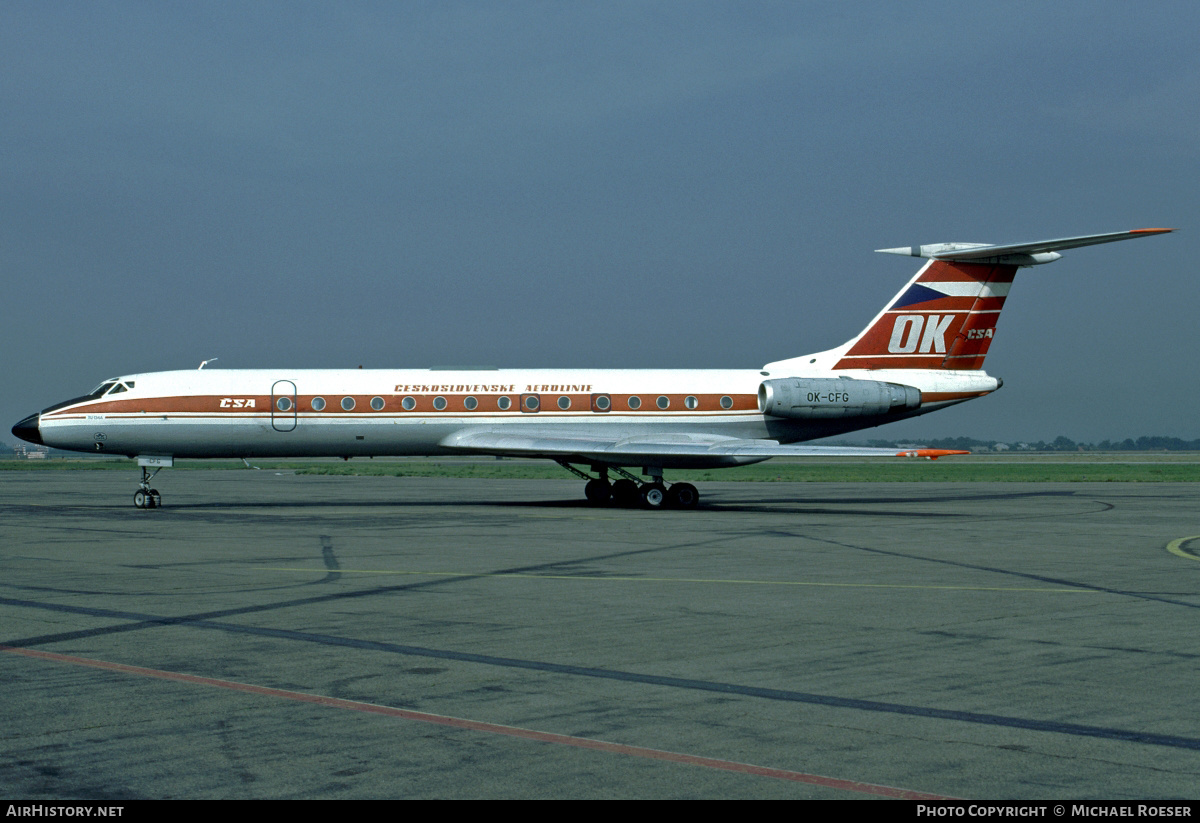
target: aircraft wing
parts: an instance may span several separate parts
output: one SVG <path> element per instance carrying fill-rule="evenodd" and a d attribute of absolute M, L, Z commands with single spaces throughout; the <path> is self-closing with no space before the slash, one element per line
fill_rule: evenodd
<path fill-rule="evenodd" d="M 656 465 L 672 468 L 696 468 L 734 465 L 757 462 L 774 457 L 809 457 L 886 456 L 936 458 L 950 454 L 969 454 L 959 450 L 925 449 L 897 450 L 885 448 L 783 444 L 770 440 L 757 440 L 694 434 L 651 434 L 628 437 L 608 437 L 591 434 L 565 435 L 553 433 L 513 433 L 497 430 L 477 430 L 467 429 L 455 433 L 441 440 L 440 446 L 468 453 L 552 459 L 560 461 L 621 466 Z"/>

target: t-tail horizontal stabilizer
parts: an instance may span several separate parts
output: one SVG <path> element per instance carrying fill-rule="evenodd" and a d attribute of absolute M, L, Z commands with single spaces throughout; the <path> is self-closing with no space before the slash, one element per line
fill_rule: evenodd
<path fill-rule="evenodd" d="M 1030 266 L 1052 262 L 1061 258 L 1059 251 L 1086 246 L 1155 235 L 1174 231 L 1168 228 L 1148 228 L 1120 232 L 1047 240 L 1030 243 L 999 245 L 971 243 L 946 243 L 875 250 L 877 252 L 950 261 L 1005 265 Z"/>

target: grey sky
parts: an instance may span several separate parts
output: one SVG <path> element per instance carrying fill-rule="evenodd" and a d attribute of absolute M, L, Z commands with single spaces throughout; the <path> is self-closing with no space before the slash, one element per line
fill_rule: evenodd
<path fill-rule="evenodd" d="M 916 261 L 871 253 L 872 249 L 943 241 L 1008 242 L 1154 226 L 1179 227 L 1175 235 L 1068 252 L 1059 263 L 1020 271 L 986 366 L 1007 383 L 997 395 L 878 432 L 889 436 L 1088 440 L 1156 434 L 1200 439 L 1196 309 L 1200 120 L 1200 8 L 1194 3 L 618 3 L 588 3 L 4 3 L 0 9 L 0 264 L 6 286 L 0 327 L 6 362 L 0 416 L 5 425 L 118 373 L 193 367 L 214 356 L 218 367 L 422 367 L 436 365 L 747 368 L 836 345 L 857 333 L 916 269 Z"/>

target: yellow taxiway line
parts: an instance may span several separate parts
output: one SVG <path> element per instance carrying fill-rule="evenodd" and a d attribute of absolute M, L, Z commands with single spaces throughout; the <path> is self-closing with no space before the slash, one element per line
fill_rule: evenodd
<path fill-rule="evenodd" d="M 1188 542 L 1200 540 L 1200 535 L 1176 539 L 1167 544 L 1167 550 L 1171 553 L 1177 556 L 1196 561 L 1200 561 L 1200 555 L 1187 551 L 1184 547 Z"/>

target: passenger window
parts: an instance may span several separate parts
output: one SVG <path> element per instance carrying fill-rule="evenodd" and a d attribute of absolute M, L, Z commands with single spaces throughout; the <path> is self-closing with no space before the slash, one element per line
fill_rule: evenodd
<path fill-rule="evenodd" d="M 371 408 L 375 411 L 379 411 L 383 410 L 385 406 L 385 402 L 382 397 L 377 396 L 372 398 L 370 402 Z"/>
<path fill-rule="evenodd" d="M 733 399 L 729 396 L 723 396 L 720 401 L 720 404 L 723 409 L 728 409 L 732 408 L 733 404 Z"/>
<path fill-rule="evenodd" d="M 562 410 L 568 410 L 571 405 L 571 399 L 567 396 L 559 396 L 557 403 L 558 407 Z"/>
<path fill-rule="evenodd" d="M 312 399 L 311 406 L 314 411 L 320 412 L 325 409 L 326 403 L 322 397 L 317 396 Z"/>
<path fill-rule="evenodd" d="M 416 402 L 414 398 L 410 396 L 406 396 L 401 403 L 403 409 L 407 411 L 411 411 L 416 407 Z"/>
<path fill-rule="evenodd" d="M 355 401 L 353 397 L 348 396 L 343 398 L 340 405 L 342 409 L 346 411 L 352 411 L 355 407 Z"/>
<path fill-rule="evenodd" d="M 511 399 L 506 396 L 500 396 L 497 400 L 497 405 L 500 410 L 509 410 L 511 407 Z"/>
<path fill-rule="evenodd" d="M 627 402 L 628 406 L 631 410 L 635 410 L 639 409 L 641 405 L 641 401 L 639 397 L 635 396 L 630 396 Z"/>
<path fill-rule="evenodd" d="M 472 396 L 469 396 L 464 399 L 464 407 L 468 410 L 474 410 L 478 407 L 478 402 L 476 398 Z"/>
<path fill-rule="evenodd" d="M 687 409 L 693 410 L 698 407 L 698 399 L 694 396 L 687 396 L 685 399 L 685 405 Z"/>
<path fill-rule="evenodd" d="M 657 408 L 665 410 L 665 409 L 669 408 L 670 402 L 669 398 L 666 396 L 659 396 L 656 401 Z"/>
<path fill-rule="evenodd" d="M 441 411 L 446 409 L 447 405 L 447 401 L 445 397 L 439 396 L 434 398 L 433 405 L 436 410 Z"/>

